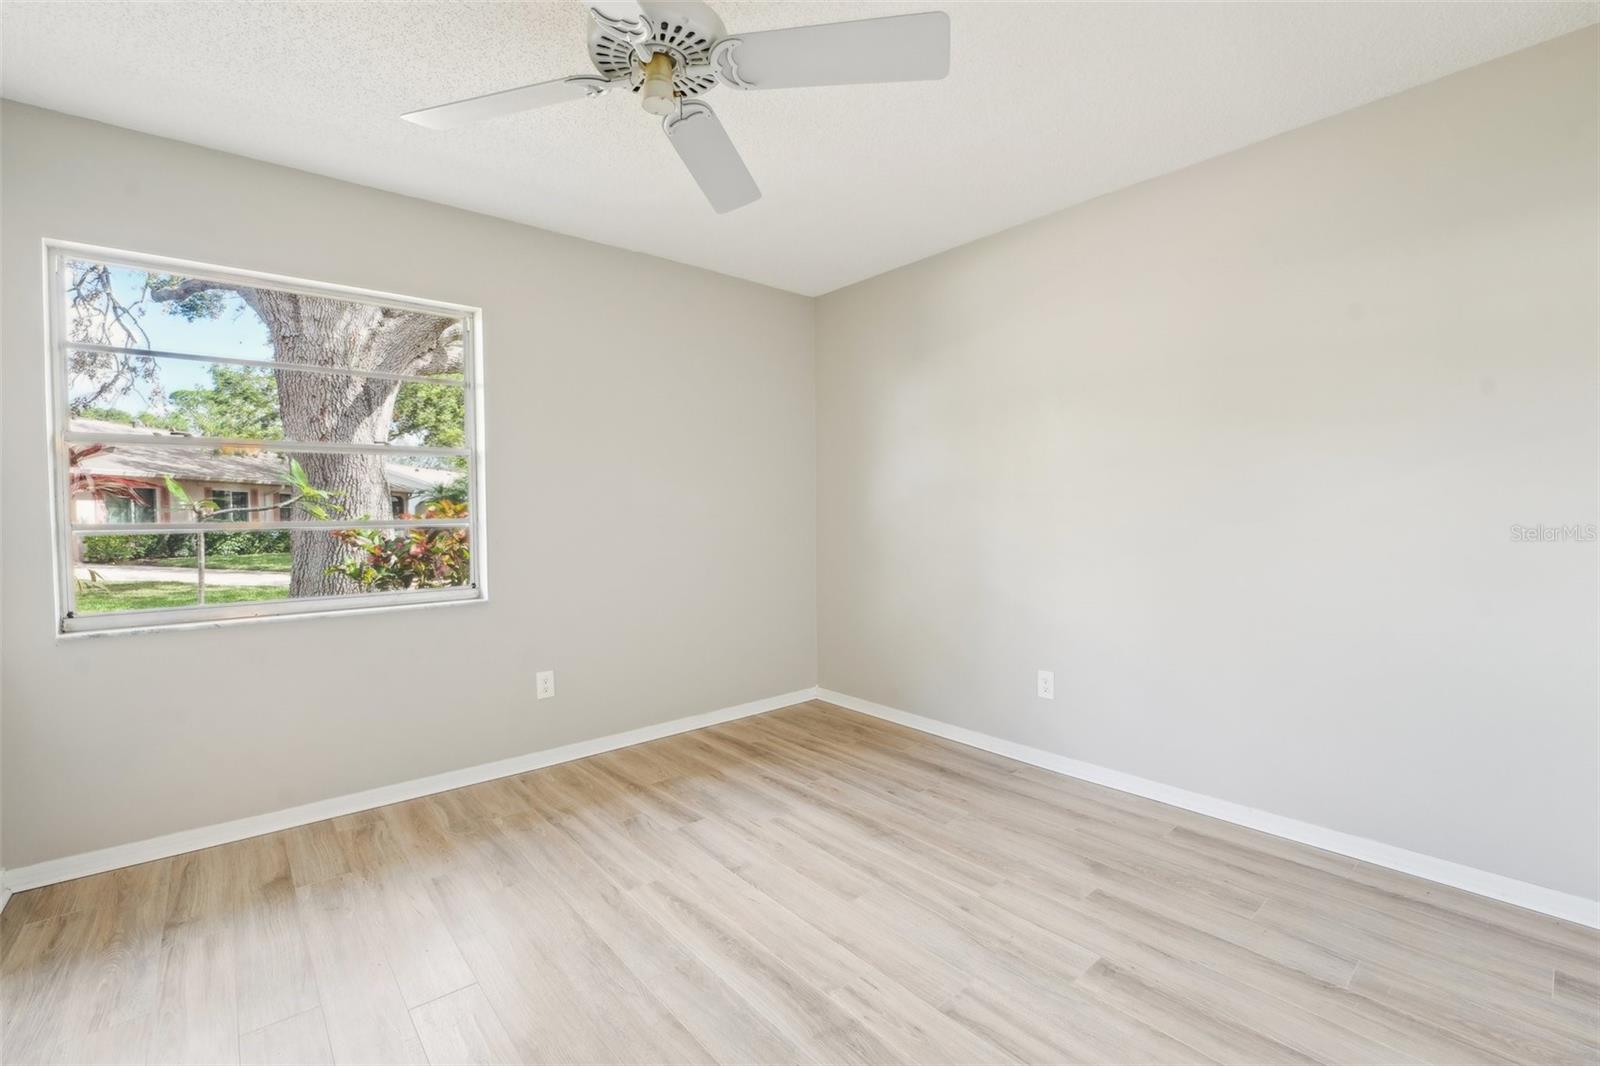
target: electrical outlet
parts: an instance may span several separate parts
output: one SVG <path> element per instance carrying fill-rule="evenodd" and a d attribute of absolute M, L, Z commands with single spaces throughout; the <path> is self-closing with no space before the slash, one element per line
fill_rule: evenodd
<path fill-rule="evenodd" d="M 536 674 L 536 699 L 552 698 L 555 694 L 555 676 L 553 671 L 541 671 Z"/>
<path fill-rule="evenodd" d="M 1039 670 L 1037 677 L 1037 689 L 1039 699 L 1054 700 L 1054 676 L 1053 671 Z"/>

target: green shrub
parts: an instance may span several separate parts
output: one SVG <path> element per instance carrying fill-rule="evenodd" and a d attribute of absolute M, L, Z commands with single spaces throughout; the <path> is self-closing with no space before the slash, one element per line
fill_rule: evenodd
<path fill-rule="evenodd" d="M 207 533 L 206 554 L 219 556 L 252 555 L 285 552 L 290 551 L 290 535 L 288 530 L 262 531 L 241 530 L 236 532 Z"/>
<path fill-rule="evenodd" d="M 124 562 L 140 557 L 137 542 L 144 538 L 136 536 L 103 535 L 84 538 L 83 557 L 85 562 L 90 563 L 106 564 Z"/>
<path fill-rule="evenodd" d="M 193 536 L 188 534 L 155 534 L 136 539 L 147 541 L 140 558 L 168 558 L 192 556 L 194 552 L 194 543 Z"/>
<path fill-rule="evenodd" d="M 139 535 L 97 535 L 84 538 L 83 562 L 95 564 L 109 564 L 161 558 L 188 557 L 193 555 L 193 536 L 188 534 L 143 534 Z"/>

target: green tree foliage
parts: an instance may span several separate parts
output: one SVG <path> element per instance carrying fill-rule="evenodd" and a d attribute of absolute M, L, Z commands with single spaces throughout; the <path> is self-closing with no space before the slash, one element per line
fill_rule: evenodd
<path fill-rule="evenodd" d="M 137 417 L 138 423 L 206 436 L 281 440 L 283 433 L 275 382 L 271 370 L 218 365 L 207 368 L 212 382 L 207 387 L 176 390 L 169 395 L 169 410 L 163 414 L 146 410 Z M 390 440 L 402 438 L 431 447 L 465 447 L 464 393 L 460 388 L 409 382 L 401 387 L 396 398 Z M 132 425 L 136 417 L 118 408 L 98 407 L 82 412 L 86 417 Z"/>
<path fill-rule="evenodd" d="M 190 420 L 184 415 L 174 411 L 161 414 L 145 411 L 138 417 L 138 421 L 141 426 L 171 430 L 177 432 L 190 432 Z"/>
<path fill-rule="evenodd" d="M 135 423 L 135 416 L 123 409 L 102 406 L 84 409 L 81 413 L 82 417 L 94 420 L 131 426 Z"/>
<path fill-rule="evenodd" d="M 269 370 L 213 364 L 208 369 L 212 384 L 205 388 L 177 390 L 171 393 L 172 414 L 184 423 L 184 428 L 203 436 L 278 439 L 283 436 L 275 379 Z"/>
<path fill-rule="evenodd" d="M 460 506 L 464 511 L 468 504 L 470 492 L 467 476 L 463 474 L 444 486 L 438 487 L 428 494 L 427 500 L 434 503 L 445 502 Z"/>
<path fill-rule="evenodd" d="M 137 426 L 165 429 L 180 432 L 192 432 L 191 420 L 185 415 L 176 411 L 161 413 L 146 410 L 136 415 L 120 408 L 104 407 L 92 407 L 82 411 L 80 416 L 89 419 L 129 426 Z"/>
<path fill-rule="evenodd" d="M 391 440 L 403 437 L 415 438 L 426 447 L 465 448 L 465 401 L 463 389 L 452 386 L 413 383 L 404 384 L 398 392 L 394 409 Z M 460 380 L 453 374 L 449 380 Z"/>

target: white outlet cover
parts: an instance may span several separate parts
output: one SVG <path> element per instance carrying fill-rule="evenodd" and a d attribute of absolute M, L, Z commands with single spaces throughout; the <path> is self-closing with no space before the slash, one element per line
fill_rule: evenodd
<path fill-rule="evenodd" d="M 536 699 L 544 699 L 553 697 L 555 693 L 555 680 L 553 671 L 541 671 L 536 674 Z"/>
<path fill-rule="evenodd" d="M 1054 699 L 1054 676 L 1053 671 L 1039 670 L 1037 679 L 1038 697 L 1044 699 Z"/>

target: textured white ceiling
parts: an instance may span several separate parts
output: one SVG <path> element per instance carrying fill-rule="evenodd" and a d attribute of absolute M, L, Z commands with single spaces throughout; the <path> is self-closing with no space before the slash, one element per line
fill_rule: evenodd
<path fill-rule="evenodd" d="M 616 93 L 450 132 L 428 131 L 398 119 L 415 108 L 567 74 L 588 73 L 584 9 L 574 3 L 144 3 L 0 2 L 0 91 L 12 99 L 475 210 L 815 295 L 1132 183 L 1175 169 L 1582 27 L 1600 18 L 1597 3 L 762 3 L 714 2 L 730 32 L 942 8 L 952 14 L 952 73 L 942 82 L 740 93 L 724 87 L 708 95 L 766 195 L 757 204 L 725 216 L 713 215 L 660 131 L 632 97 Z"/>

